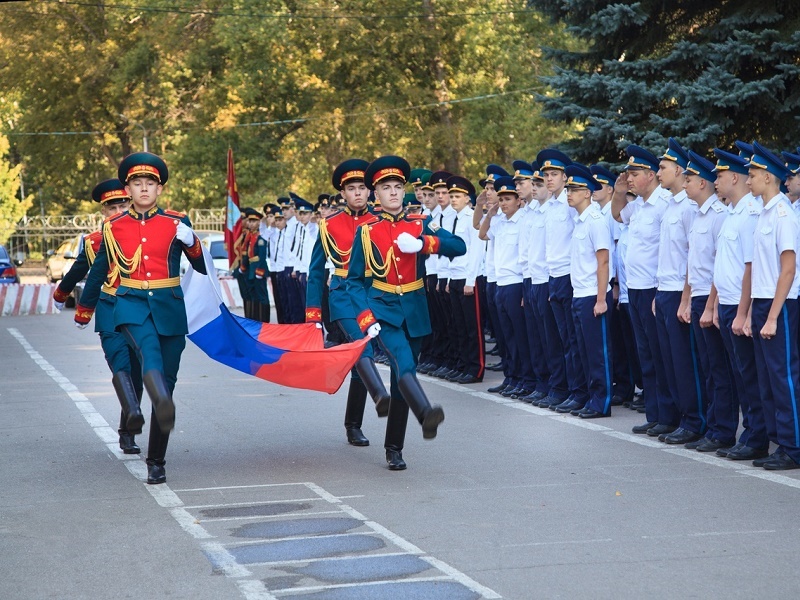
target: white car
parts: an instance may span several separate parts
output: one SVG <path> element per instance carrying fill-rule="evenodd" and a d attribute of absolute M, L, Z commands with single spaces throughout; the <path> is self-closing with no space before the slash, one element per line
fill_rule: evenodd
<path fill-rule="evenodd" d="M 224 246 L 224 233 L 217 231 L 196 230 L 195 232 L 201 243 L 211 254 L 218 278 L 230 277 L 230 272 L 227 252 Z M 189 266 L 189 262 L 185 255 L 182 255 L 180 266 L 180 276 L 184 275 Z"/>

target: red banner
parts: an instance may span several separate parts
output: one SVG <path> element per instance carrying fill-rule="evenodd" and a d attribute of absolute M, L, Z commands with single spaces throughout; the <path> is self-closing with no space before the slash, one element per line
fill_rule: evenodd
<path fill-rule="evenodd" d="M 225 226 L 224 237 L 229 260 L 229 266 L 232 266 L 236 258 L 234 245 L 240 234 L 242 227 L 240 217 L 240 210 L 239 197 L 236 182 L 232 149 L 229 147 L 227 157 L 227 196 Z"/>

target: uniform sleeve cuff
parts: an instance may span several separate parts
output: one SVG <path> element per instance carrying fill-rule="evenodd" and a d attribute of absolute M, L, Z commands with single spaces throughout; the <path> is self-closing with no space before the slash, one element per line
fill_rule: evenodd
<path fill-rule="evenodd" d="M 421 252 L 425 254 L 434 254 L 438 253 L 440 246 L 440 240 L 437 236 L 429 235 L 423 235 L 421 239 L 423 240 L 423 247 Z"/>
<path fill-rule="evenodd" d="M 357 317 L 357 321 L 358 325 L 362 332 L 366 333 L 367 329 L 372 325 L 377 322 L 371 310 L 367 309 L 360 313 Z"/>
<path fill-rule="evenodd" d="M 322 313 L 321 308 L 311 307 L 307 307 L 305 314 L 305 322 L 322 323 Z"/>
<path fill-rule="evenodd" d="M 63 303 L 69 297 L 69 293 L 62 291 L 59 285 L 54 291 L 53 298 L 55 301 Z"/>
<path fill-rule="evenodd" d="M 256 276 L 261 277 L 263 277 L 265 274 L 265 270 L 263 269 L 256 269 L 255 272 Z"/>
<path fill-rule="evenodd" d="M 90 322 L 93 315 L 94 309 L 88 308 L 83 306 L 79 304 L 76 307 L 74 319 L 75 323 L 87 324 Z"/>
<path fill-rule="evenodd" d="M 193 244 L 191 247 L 187 247 L 186 254 L 191 258 L 198 258 L 202 253 L 202 248 L 199 239 L 195 235 Z"/>

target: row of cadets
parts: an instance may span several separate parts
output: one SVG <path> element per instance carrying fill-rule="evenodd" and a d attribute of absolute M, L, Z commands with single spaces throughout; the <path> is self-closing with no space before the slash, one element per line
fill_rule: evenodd
<path fill-rule="evenodd" d="M 660 425 L 665 427 L 664 433 L 673 431 L 677 424 L 659 343 L 656 318 L 653 311 L 658 282 L 659 246 L 662 220 L 669 203 L 664 195 L 666 191 L 659 184 L 656 174 L 659 167 L 659 158 L 640 146 L 630 145 L 626 150 L 629 158 L 625 167 L 625 173 L 616 180 L 611 212 L 613 217 L 627 227 L 627 247 L 624 253 L 624 264 L 629 310 L 637 347 L 642 380 L 646 422 L 633 428 L 633 432 L 643 434 Z"/>
<path fill-rule="evenodd" d="M 121 407 L 121 413 L 118 431 L 120 447 L 124 454 L 139 454 L 141 450 L 135 441 L 135 435 L 141 433 L 144 420 L 140 407 L 143 389 L 141 366 L 136 356 L 121 333 L 115 330 L 113 312 L 118 279 L 114 279 L 102 288 L 95 312 L 95 330 L 99 335 L 106 361 L 112 373 L 112 382 Z M 81 250 L 73 266 L 64 276 L 53 293 L 54 306 L 61 311 L 68 296 L 89 271 L 100 248 L 103 233 L 102 228 L 83 237 Z M 100 211 L 105 221 L 129 210 L 130 196 L 122 182 L 116 178 L 102 181 L 92 190 L 92 199 L 100 204 Z"/>
<path fill-rule="evenodd" d="M 386 459 L 390 470 L 402 470 L 407 467 L 402 455 L 409 408 L 421 425 L 424 439 L 431 439 L 436 436 L 439 424 L 445 419 L 441 406 L 431 405 L 416 376 L 416 370 L 422 339 L 431 332 L 423 281 L 425 274 L 425 256 L 433 253 L 453 258 L 467 252 L 464 242 L 442 227 L 434 231 L 429 226 L 431 219 L 420 215 L 407 215 L 403 209 L 404 187 L 410 175 L 408 162 L 398 156 L 384 156 L 370 163 L 364 175 L 367 187 L 374 191 L 382 209 L 376 223 L 358 227 L 352 249 L 346 283 L 346 288 L 357 314 L 357 322 L 362 332 L 377 338 L 390 358 L 391 376 L 391 394 L 385 443 Z"/>
<path fill-rule="evenodd" d="M 456 374 L 446 378 L 450 381 L 465 384 L 479 383 L 483 380 L 485 368 L 485 348 L 479 301 L 480 297 L 478 280 L 486 246 L 478 237 L 478 233 L 473 227 L 473 210 L 470 200 L 475 197 L 475 188 L 469 180 L 463 177 L 454 175 L 447 179 L 446 185 L 451 207 L 455 212 L 450 232 L 465 242 L 467 250 L 466 254 L 454 257 L 448 259 L 448 281 L 445 290 L 449 299 L 453 322 L 451 332 L 454 345 L 458 350 L 458 362 L 455 368 Z"/>
<path fill-rule="evenodd" d="M 343 194 L 346 204 L 343 209 L 325 213 L 318 222 L 319 234 L 313 247 L 309 266 L 305 313 L 305 322 L 313 322 L 321 330 L 323 322 L 323 309 L 330 313 L 331 326 L 340 330 L 347 341 L 353 341 L 364 337 L 356 319 L 356 313 L 345 287 L 356 232 L 360 226 L 376 222 L 376 218 L 367 207 L 368 191 L 364 181 L 368 161 L 353 158 L 345 161 L 336 167 L 332 175 L 332 185 Z M 367 393 L 372 396 L 379 416 L 387 416 L 389 409 L 389 395 L 384 386 L 373 360 L 372 345 L 368 343 L 352 371 L 345 413 L 344 423 L 348 443 L 355 446 L 369 446 L 369 441 L 361 430 Z M 334 266 L 329 285 L 329 264 Z M 330 289 L 326 299 L 323 292 L 327 284 Z"/>
<path fill-rule="evenodd" d="M 506 346 L 502 330 L 496 301 L 497 279 L 494 261 L 494 240 L 485 240 L 485 250 L 483 271 L 486 279 L 485 293 L 486 301 L 485 301 L 489 327 L 495 341 L 494 353 L 501 359 L 498 363 L 486 366 L 486 370 L 502 371 L 507 358 Z M 479 182 L 484 193 L 478 196 L 476 203 L 478 209 L 473 214 L 473 228 L 479 230 L 490 209 L 497 206 L 498 196 L 494 186 L 495 181 L 500 177 L 508 177 L 509 173 L 499 165 L 489 164 L 486 168 L 486 177 Z M 495 214 L 492 218 L 499 219 L 501 215 Z"/>
<path fill-rule="evenodd" d="M 522 232 L 522 203 L 516 191 L 516 183 L 511 176 L 497 178 L 493 184 L 498 197 L 498 203 L 489 209 L 480 226 L 479 235 L 480 240 L 494 241 L 493 261 L 497 287 L 494 296 L 505 346 L 504 369 L 504 379 L 499 385 L 489 389 L 490 392 L 502 392 L 506 390 L 516 390 L 515 396 L 524 395 L 525 386 L 534 380 L 528 344 L 527 329 L 519 325 L 524 322 L 523 303 L 523 284 L 522 267 L 519 261 L 519 249 Z"/>
<path fill-rule="evenodd" d="M 537 162 L 529 164 L 517 159 L 513 164 L 516 189 L 526 208 L 522 217 L 522 228 L 523 234 L 520 238 L 519 259 L 523 273 L 523 298 L 525 321 L 528 335 L 529 351 L 533 380 L 524 383 L 520 392 L 512 389 L 501 392 L 505 396 L 518 397 L 527 402 L 538 402 L 547 398 L 551 390 L 558 390 L 560 381 L 563 376 L 563 358 L 549 351 L 550 347 L 546 338 L 545 318 L 549 320 L 550 332 L 557 332 L 549 304 L 549 271 L 547 266 L 545 250 L 545 211 L 548 206 L 547 201 L 550 196 Z M 541 306 L 541 302 L 547 303 L 546 314 Z M 560 338 L 553 342 L 560 347 Z M 551 366 L 548 362 L 553 363 L 554 377 L 551 371 Z"/>
<path fill-rule="evenodd" d="M 308 271 L 312 250 L 318 234 L 317 224 L 312 220 L 312 216 L 314 208 L 312 204 L 299 196 L 293 195 L 298 220 L 297 231 L 297 239 L 294 247 L 295 261 L 294 259 L 295 271 L 291 274 L 297 288 L 302 311 L 306 304 L 306 291 Z"/>
<path fill-rule="evenodd" d="M 569 395 L 553 408 L 557 412 L 568 412 L 583 409 L 589 397 L 587 383 L 578 349 L 577 334 L 572 316 L 572 304 L 573 292 L 570 277 L 570 256 L 573 230 L 577 213 L 567 202 L 565 185 L 567 180 L 565 169 L 572 162 L 565 154 L 555 149 L 546 149 L 539 152 L 537 159 L 550 197 L 548 201 L 549 206 L 545 213 L 545 246 L 546 260 L 549 271 L 549 290 L 550 304 L 557 326 L 562 346 L 566 376 L 566 385 Z"/>
<path fill-rule="evenodd" d="M 291 276 L 294 271 L 293 258 L 291 250 L 291 236 L 288 224 L 291 219 L 294 225 L 292 230 L 296 231 L 297 220 L 294 213 L 293 203 L 289 198 L 279 197 L 277 205 L 265 205 L 265 217 L 260 226 L 260 235 L 269 242 L 269 270 L 276 275 L 272 280 L 278 323 L 284 324 L 293 323 L 294 311 L 293 306 L 300 300 Z"/>
<path fill-rule="evenodd" d="M 248 207 L 242 210 L 244 218 L 243 230 L 247 230 L 244 240 L 244 252 L 241 257 L 239 269 L 246 286 L 247 296 L 244 300 L 244 316 L 250 319 L 263 322 L 269 322 L 271 309 L 267 281 L 269 275 L 268 258 L 268 243 L 261 235 L 259 230 L 263 215 L 253 208 Z"/>
<path fill-rule="evenodd" d="M 165 483 L 165 457 L 170 431 L 174 428 L 175 408 L 173 397 L 181 355 L 185 347 L 188 324 L 179 275 L 181 254 L 185 254 L 196 271 L 206 275 L 201 243 L 192 230 L 190 221 L 183 213 L 161 209 L 157 203 L 168 177 L 167 166 L 161 158 L 151 153 L 143 152 L 130 155 L 119 164 L 118 176 L 132 200 L 130 209 L 104 222 L 102 242 L 90 271 L 74 320 L 79 326 L 86 327 L 98 303 L 103 284 L 107 279 L 119 281 L 113 311 L 113 327 L 123 334 L 139 359 L 143 374 L 143 384 L 151 400 L 152 407 L 147 459 L 147 484 Z"/>
<path fill-rule="evenodd" d="M 686 196 L 684 171 L 689 163 L 689 154 L 671 137 L 667 149 L 660 159 L 656 177 L 659 182 L 666 205 L 660 224 L 657 276 L 658 285 L 655 298 L 656 326 L 667 389 L 666 394 L 671 401 L 660 407 L 659 420 L 646 434 L 658 437 L 667 444 L 693 443 L 701 439 L 706 427 L 706 418 L 703 408 L 705 394 L 701 377 L 696 335 L 691 325 L 691 292 L 687 277 L 690 231 L 697 214 L 697 204 Z"/>

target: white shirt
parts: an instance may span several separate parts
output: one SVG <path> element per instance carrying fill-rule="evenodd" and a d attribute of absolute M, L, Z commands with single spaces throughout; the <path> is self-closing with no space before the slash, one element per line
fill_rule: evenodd
<path fill-rule="evenodd" d="M 626 261 L 627 288 L 639 290 L 657 288 L 658 251 L 660 238 L 660 228 L 662 219 L 668 205 L 663 195 L 663 188 L 657 187 L 646 201 L 640 197 L 626 206 L 620 213 L 622 222 L 629 226 L 628 249 Z"/>
<path fill-rule="evenodd" d="M 601 207 L 601 212 L 608 222 L 611 242 L 609 250 L 609 263 L 611 270 L 611 277 L 616 278 L 616 260 L 615 256 L 616 252 L 616 242 L 619 237 L 619 228 L 621 224 L 613 218 L 611 211 L 611 201 L 610 201 Z"/>
<path fill-rule="evenodd" d="M 735 206 L 730 206 L 728 218 L 723 222 L 717 241 L 717 248 L 714 266 L 714 284 L 717 290 L 720 305 L 736 306 L 740 303 L 742 288 L 742 281 L 745 265 L 753 261 L 753 238 L 759 215 L 763 208 L 762 204 L 754 199 L 751 193 L 746 193 Z"/>
<path fill-rule="evenodd" d="M 438 279 L 438 262 L 440 257 L 436 254 L 431 254 L 425 260 L 426 275 L 437 275 Z M 431 224 L 438 226 L 439 224 L 439 216 L 441 213 L 441 209 L 437 204 L 430 212 Z"/>
<path fill-rule="evenodd" d="M 713 278 L 718 236 L 728 215 L 727 207 L 719 200 L 716 194 L 712 194 L 698 209 L 689 234 L 688 280 L 691 290 L 691 297 L 709 296 Z"/>
<path fill-rule="evenodd" d="M 319 230 L 316 223 L 310 222 L 305 225 L 300 225 L 301 230 L 300 235 L 300 242 L 297 249 L 295 267 L 298 272 L 308 274 L 313 247 L 317 239 Z"/>
<path fill-rule="evenodd" d="M 474 209 L 466 205 L 457 215 L 454 234 L 463 240 L 467 248 L 467 254 L 452 258 L 449 265 L 449 279 L 454 280 L 466 279 L 465 286 L 475 286 L 475 280 L 480 273 L 485 248 L 485 244 L 478 236 L 478 231 L 474 229 L 472 222 Z"/>
<path fill-rule="evenodd" d="M 286 220 L 286 224 L 283 237 L 286 241 L 286 245 L 284 257 L 284 265 L 287 267 L 294 267 L 295 265 L 296 247 L 298 243 L 299 231 L 300 224 L 296 217 L 292 216 L 290 219 Z"/>
<path fill-rule="evenodd" d="M 521 222 L 522 213 L 518 209 L 510 219 L 503 214 L 496 220 L 492 219 L 487 235 L 491 240 L 495 240 L 495 269 L 498 287 L 521 283 L 523 279 L 521 266 L 518 259 L 519 245 L 519 239 L 521 232 Z"/>
<path fill-rule="evenodd" d="M 684 189 L 674 196 L 666 189 L 668 204 L 661 221 L 657 276 L 659 291 L 682 292 L 686 281 L 689 250 L 689 233 L 698 208 L 697 204 L 689 200 Z"/>
<path fill-rule="evenodd" d="M 780 257 L 783 252 L 789 250 L 796 251 L 798 230 L 798 223 L 788 199 L 785 194 L 779 193 L 766 204 L 759 216 L 754 235 L 754 252 L 752 268 L 752 280 L 751 297 L 755 299 L 770 299 L 774 298 L 780 271 Z M 786 298 L 797 299 L 797 290 L 794 285 Z"/>
<path fill-rule="evenodd" d="M 279 230 L 275 227 L 268 227 L 264 226 L 260 231 L 262 237 L 268 241 L 268 259 L 270 271 L 275 273 L 283 271 L 286 265 L 285 260 L 285 256 L 287 252 L 285 241 L 286 241 L 286 228 Z"/>
<path fill-rule="evenodd" d="M 487 283 L 497 283 L 497 277 L 495 265 L 495 241 L 491 238 L 487 240 L 487 244 L 485 266 L 487 281 Z M 490 228 L 495 225 L 496 222 L 500 220 L 502 214 L 495 214 L 491 219 L 490 224 Z M 482 222 L 487 217 L 483 216 Z"/>
<path fill-rule="evenodd" d="M 551 205 L 546 212 L 545 229 L 545 242 L 546 260 L 550 277 L 561 277 L 569 274 L 571 239 L 575 221 L 576 211 L 567 205 L 566 192 L 564 188 L 557 198 L 552 196 L 547 202 Z"/>
<path fill-rule="evenodd" d="M 608 221 L 596 203 L 591 203 L 588 208 L 575 219 L 570 252 L 570 279 L 573 289 L 573 297 L 578 298 L 597 296 L 598 292 L 597 261 L 596 252 L 600 250 L 610 250 L 611 236 Z M 610 278 L 610 261 L 609 263 L 609 280 Z M 609 284 L 606 291 L 610 290 Z"/>
<path fill-rule="evenodd" d="M 615 256 L 616 270 L 616 279 L 619 286 L 619 303 L 624 304 L 629 303 L 626 267 L 626 256 L 628 248 L 629 236 L 629 226 L 620 223 L 619 236 L 616 248 Z"/>
<path fill-rule="evenodd" d="M 441 212 L 436 219 L 437 224 L 452 234 L 457 212 L 448 204 Z M 438 279 L 450 279 L 450 259 L 445 256 L 437 256 Z"/>
<path fill-rule="evenodd" d="M 520 262 L 523 269 L 523 277 L 531 279 L 531 283 L 536 285 L 548 282 L 550 274 L 546 256 L 546 243 L 545 232 L 547 213 L 551 206 L 549 202 L 540 203 L 536 200 L 524 215 L 522 227 L 523 234 L 520 238 Z"/>

